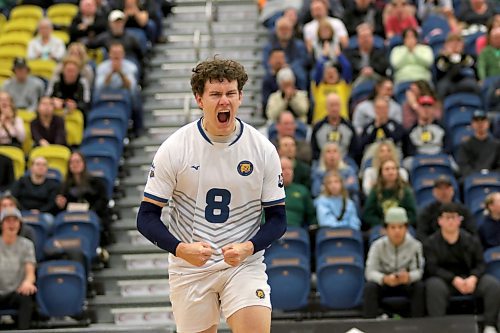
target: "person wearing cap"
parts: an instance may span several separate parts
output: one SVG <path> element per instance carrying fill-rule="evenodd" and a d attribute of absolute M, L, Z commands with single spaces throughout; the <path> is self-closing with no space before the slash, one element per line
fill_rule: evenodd
<path fill-rule="evenodd" d="M 422 95 L 417 100 L 419 107 L 416 109 L 417 117 L 415 124 L 407 131 L 404 141 L 403 139 L 403 151 L 405 158 L 403 165 L 410 171 L 413 161 L 413 156 L 419 154 L 433 155 L 443 152 L 445 146 L 446 132 L 442 126 L 435 120 L 435 106 L 436 102 L 433 96 L 427 95 Z"/>
<path fill-rule="evenodd" d="M 500 246 L 500 192 L 495 192 L 487 195 L 485 199 L 484 204 L 487 213 L 479 227 L 479 233 L 482 244 L 485 250 L 489 248 L 494 247 Z"/>
<path fill-rule="evenodd" d="M 455 189 L 449 176 L 445 175 L 440 175 L 434 182 L 432 193 L 435 200 L 431 203 L 419 211 L 417 215 L 417 238 L 422 242 L 439 229 L 438 219 L 442 205 L 450 203 L 454 201 L 455 193 Z M 455 202 L 457 208 L 462 219 L 461 228 L 472 234 L 477 234 L 476 222 L 472 214 L 466 206 L 459 202 Z"/>
<path fill-rule="evenodd" d="M 490 122 L 485 111 L 481 110 L 475 110 L 472 115 L 471 126 L 473 130 L 473 135 L 466 141 L 462 143 L 459 147 L 456 158 L 457 163 L 459 166 L 462 177 L 465 177 L 472 173 L 484 170 L 495 171 L 500 171 L 500 141 L 497 139 L 491 136 L 489 132 Z"/>
<path fill-rule="evenodd" d="M 11 207 L 3 209 L 0 214 L 1 231 L 0 244 L 0 309 L 15 309 L 18 311 L 17 322 L 17 329 L 28 329 L 30 325 L 34 302 L 32 297 L 37 291 L 35 269 L 36 262 L 34 246 L 31 241 L 19 235 L 22 223 L 22 216 L 20 211 L 16 208 Z"/>
<path fill-rule="evenodd" d="M 465 46 L 464 41 L 460 33 L 455 32 L 451 32 L 447 37 L 444 45 L 435 61 L 437 85 L 437 94 L 442 98 L 455 93 L 466 92 L 480 94 L 480 89 L 478 85 L 475 71 L 476 61 L 474 57 L 465 53 Z"/>
<path fill-rule="evenodd" d="M 459 227 L 463 219 L 455 202 L 442 205 L 438 219 L 439 229 L 424 242 L 424 254 L 426 262 L 425 269 L 426 279 L 426 299 L 428 315 L 432 317 L 440 317 L 446 314 L 450 296 L 470 295 L 482 298 L 484 311 L 484 323 L 485 327 L 483 333 L 497 333 L 496 325 L 500 306 L 500 283 L 495 277 L 485 273 L 486 267 L 483 256 L 483 249 L 478 237 L 472 235 Z"/>
<path fill-rule="evenodd" d="M 410 301 L 410 317 L 421 317 L 425 315 L 425 301 L 424 284 L 422 280 L 424 268 L 424 261 L 422 244 L 408 233 L 408 219 L 405 208 L 399 207 L 393 207 L 388 209 L 384 219 L 384 228 L 386 235 L 376 240 L 371 244 L 367 257 L 365 272 L 366 281 L 364 292 L 363 313 L 365 318 L 374 318 L 379 315 L 381 298 L 392 296 L 407 296 Z"/>
<path fill-rule="evenodd" d="M 69 29 L 70 37 L 70 41 L 73 42 L 79 41 L 83 43 L 86 43 L 94 38 L 101 33 L 106 31 L 107 27 L 106 16 L 105 16 L 97 10 L 96 0 L 81 0 L 79 4 L 79 10 L 72 21 Z"/>
<path fill-rule="evenodd" d="M 13 68 L 13 76 L 4 82 L 2 90 L 8 92 L 13 99 L 16 109 L 26 109 L 30 111 L 36 111 L 39 98 L 45 93 L 45 86 L 43 82 L 40 78 L 30 75 L 30 70 L 25 58 L 18 58 L 20 57 L 14 59 Z"/>

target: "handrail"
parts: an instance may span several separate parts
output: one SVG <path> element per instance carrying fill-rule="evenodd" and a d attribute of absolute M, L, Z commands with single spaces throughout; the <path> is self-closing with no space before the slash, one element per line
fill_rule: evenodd
<path fill-rule="evenodd" d="M 185 117 L 185 122 L 186 124 L 190 122 L 191 120 L 191 108 L 190 103 L 191 105 L 191 95 L 187 93 L 186 93 L 184 97 L 183 109 Z"/>
<path fill-rule="evenodd" d="M 201 54 L 200 56 L 201 50 L 201 33 L 199 29 L 197 29 L 194 31 L 193 38 L 193 46 L 195 53 L 195 58 L 198 63 L 200 60 Z"/>
<path fill-rule="evenodd" d="M 217 20 L 217 17 L 213 14 L 217 12 L 217 4 L 213 2 L 216 0 L 208 0 L 206 1 L 205 12 L 207 20 L 208 34 L 208 42 L 209 48 L 212 52 L 214 48 L 213 22 Z"/>

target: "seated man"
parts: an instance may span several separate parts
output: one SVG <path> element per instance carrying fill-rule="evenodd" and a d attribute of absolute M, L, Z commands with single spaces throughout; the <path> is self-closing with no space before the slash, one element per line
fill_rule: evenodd
<path fill-rule="evenodd" d="M 405 208 L 399 207 L 392 207 L 386 212 L 384 227 L 387 235 L 374 241 L 369 250 L 366 265 L 365 276 L 367 281 L 364 291 L 364 317 L 369 318 L 375 318 L 379 313 L 380 300 L 384 297 L 391 296 L 406 296 L 410 298 L 411 308 L 410 312 L 412 317 L 422 317 L 425 313 L 424 286 L 422 280 L 424 262 L 422 244 L 408 233 L 408 219 Z"/>
<path fill-rule="evenodd" d="M 488 195 L 485 200 L 485 207 L 488 214 L 484 218 L 483 222 L 479 228 L 479 233 L 482 244 L 485 250 L 492 247 L 500 246 L 500 192 L 495 192 Z"/>
<path fill-rule="evenodd" d="M 281 138 L 289 136 L 295 139 L 296 147 L 296 158 L 307 164 L 311 164 L 312 152 L 310 143 L 306 141 L 307 135 L 303 129 L 307 130 L 307 126 L 294 118 L 293 114 L 289 111 L 284 111 L 279 114 L 275 123 L 276 135 L 275 137 L 271 130 L 271 125 L 269 132 L 269 139 L 278 149 L 278 143 Z M 298 127 L 302 125 L 303 126 L 299 131 Z"/>
<path fill-rule="evenodd" d="M 15 208 L 7 208 L 2 210 L 0 217 L 1 228 L 0 247 L 0 309 L 14 309 L 18 310 L 17 323 L 17 329 L 28 329 L 30 325 L 34 302 L 32 296 L 37 290 L 35 283 L 36 279 L 35 270 L 36 261 L 35 256 L 34 245 L 30 240 L 18 235 L 22 224 L 22 216 L 19 210 Z"/>
<path fill-rule="evenodd" d="M 448 203 L 441 206 L 441 213 L 438 219 L 440 229 L 430 236 L 424 244 L 424 250 L 426 262 L 426 273 L 427 277 L 426 286 L 427 312 L 432 317 L 445 316 L 450 296 L 467 295 L 478 296 L 482 298 L 484 307 L 484 322 L 485 326 L 484 333 L 497 333 L 496 327 L 500 305 L 500 284 L 496 278 L 485 273 L 485 266 L 482 247 L 478 238 L 460 229 L 462 217 L 456 204 Z"/>

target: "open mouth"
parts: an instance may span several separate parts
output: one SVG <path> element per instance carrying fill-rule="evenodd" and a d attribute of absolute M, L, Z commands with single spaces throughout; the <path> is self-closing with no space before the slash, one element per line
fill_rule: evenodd
<path fill-rule="evenodd" d="M 228 111 L 222 111 L 217 114 L 217 119 L 219 122 L 224 124 L 229 122 L 230 116 L 230 112 Z"/>

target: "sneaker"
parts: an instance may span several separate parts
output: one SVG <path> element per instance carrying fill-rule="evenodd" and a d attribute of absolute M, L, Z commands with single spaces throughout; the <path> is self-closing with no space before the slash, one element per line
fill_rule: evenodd
<path fill-rule="evenodd" d="M 485 326 L 483 332 L 484 333 L 498 333 L 497 329 L 493 326 Z"/>

